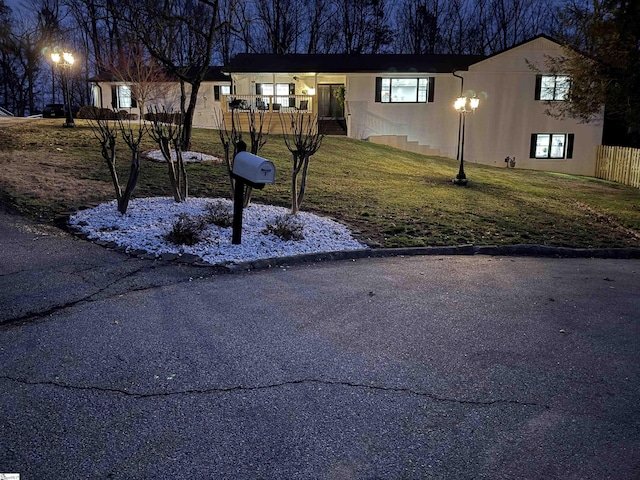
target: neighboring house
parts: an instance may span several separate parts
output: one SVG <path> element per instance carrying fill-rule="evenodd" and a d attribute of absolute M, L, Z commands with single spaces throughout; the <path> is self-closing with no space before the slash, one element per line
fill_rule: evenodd
<path fill-rule="evenodd" d="M 602 141 L 602 120 L 585 125 L 571 119 L 555 119 L 545 114 L 548 101 L 564 101 L 569 79 L 564 76 L 540 75 L 530 68 L 532 63 L 542 70 L 546 56 L 561 56 L 564 48 L 546 36 L 538 37 L 490 57 L 467 55 L 304 55 L 238 54 L 210 86 L 202 91 L 194 126 L 215 126 L 213 108 L 222 108 L 228 116 L 233 109 L 241 111 L 253 107 L 274 115 L 284 112 L 300 111 L 319 115 L 324 128 L 356 138 L 423 153 L 456 158 L 459 135 L 459 115 L 452 105 L 461 92 L 461 79 L 452 74 L 464 77 L 464 95 L 479 97 L 481 103 L 475 112 L 466 114 L 465 161 L 505 167 L 505 157 L 515 158 L 515 167 L 588 175 L 594 175 L 596 148 Z M 112 84 L 101 84 L 103 100 L 109 101 Z M 271 122 L 272 132 L 281 128 L 278 119 Z M 342 90 L 347 100 L 343 104 L 338 98 Z M 219 96 L 209 91 L 217 85 Z"/>
<path fill-rule="evenodd" d="M 110 72 L 103 72 L 88 80 L 93 83 L 92 91 L 93 105 L 97 107 L 126 111 L 131 114 L 140 115 L 140 106 L 135 94 L 138 87 L 131 82 L 121 81 Z M 198 100 L 194 114 L 194 126 L 205 127 L 211 127 L 216 124 L 214 114 L 215 109 L 221 109 L 221 99 L 230 94 L 231 84 L 230 76 L 224 74 L 221 67 L 212 66 L 208 69 L 198 91 Z M 180 111 L 180 85 L 178 81 L 167 80 L 162 82 L 151 82 L 143 87 L 146 93 L 146 98 L 144 108 L 146 113 L 151 109 L 158 108 L 176 112 Z M 185 84 L 186 89 L 187 103 L 190 92 L 190 84 Z"/>

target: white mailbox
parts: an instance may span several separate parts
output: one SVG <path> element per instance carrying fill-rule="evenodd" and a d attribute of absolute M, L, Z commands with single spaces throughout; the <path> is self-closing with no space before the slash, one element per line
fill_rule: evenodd
<path fill-rule="evenodd" d="M 274 183 L 275 179 L 275 167 L 273 163 L 258 156 L 245 151 L 241 151 L 234 157 L 233 174 L 246 180 L 251 183 L 259 184 Z"/>

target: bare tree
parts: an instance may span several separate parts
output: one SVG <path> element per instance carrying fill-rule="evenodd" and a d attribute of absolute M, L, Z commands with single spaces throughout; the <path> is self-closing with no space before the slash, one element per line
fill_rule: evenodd
<path fill-rule="evenodd" d="M 186 151 L 190 148 L 194 111 L 196 107 L 199 89 L 209 67 L 216 37 L 221 27 L 218 0 L 190 0 L 158 2 L 154 0 L 145 0 L 144 2 L 130 4 L 130 32 L 136 35 L 154 58 L 155 58 L 180 80 L 181 92 L 181 109 L 183 114 L 182 149 Z M 187 93 L 186 84 L 191 88 Z M 189 99 L 187 104 L 187 94 Z"/>
<path fill-rule="evenodd" d="M 219 109 L 214 112 L 215 123 L 225 154 L 225 161 L 230 183 L 231 196 L 234 197 L 235 187 L 235 182 L 232 174 L 233 170 L 233 161 L 238 152 L 246 150 L 246 144 L 243 139 L 243 133 L 241 125 L 241 113 L 237 110 L 233 110 L 231 116 L 231 127 L 229 131 L 223 112 Z M 250 153 L 257 155 L 262 147 L 266 144 L 270 126 L 270 117 L 264 111 L 251 108 L 245 114 L 247 115 L 248 131 L 250 138 Z M 249 206 L 252 193 L 252 188 L 248 186 L 244 198 L 244 207 Z"/>
<path fill-rule="evenodd" d="M 239 127 L 240 122 L 239 115 L 236 111 L 232 111 L 231 120 L 231 126 L 227 125 L 224 113 L 219 109 L 214 109 L 214 122 L 225 153 L 225 163 L 227 170 L 229 181 L 231 198 L 234 198 L 235 182 L 233 176 L 233 160 L 238 152 L 238 146 L 242 141 L 242 131 Z"/>
<path fill-rule="evenodd" d="M 122 50 L 117 58 L 108 60 L 109 62 L 105 67 L 116 78 L 121 81 L 127 82 L 131 89 L 131 93 L 136 102 L 142 115 L 146 112 L 148 103 L 163 100 L 171 89 L 171 80 L 165 69 L 160 65 L 156 59 L 148 55 L 143 45 L 130 40 L 126 48 Z"/>
<path fill-rule="evenodd" d="M 341 21 L 338 33 L 341 43 L 341 53 L 379 53 L 392 42 L 392 31 L 387 13 L 390 9 L 385 0 L 335 0 L 337 17 Z"/>
<path fill-rule="evenodd" d="M 300 33 L 299 28 L 301 15 L 299 2 L 295 0 L 257 0 L 254 5 L 256 16 L 255 20 L 257 31 L 261 33 L 263 40 L 260 44 L 255 46 L 263 53 L 270 53 L 283 54 L 296 52 Z"/>
<path fill-rule="evenodd" d="M 44 63 L 42 55 L 60 34 L 60 26 L 57 0 L 41 0 L 32 2 L 26 10 L 17 15 L 12 15 L 10 10 L 4 4 L 0 5 L 0 19 L 7 22 L 0 28 L 3 34 L 0 38 L 0 61 L 4 85 L 3 94 L 5 107 L 11 110 L 16 114 L 21 116 L 28 112 L 33 114 L 36 109 L 36 99 L 39 95 L 43 84 L 42 80 Z"/>
<path fill-rule="evenodd" d="M 307 44 L 306 53 L 311 54 L 326 54 L 334 52 L 337 45 L 334 26 L 335 10 L 336 5 L 330 0 L 307 0 L 306 7 L 307 13 L 307 26 L 306 28 L 307 36 L 306 40 Z"/>
<path fill-rule="evenodd" d="M 112 115 L 107 115 L 105 110 L 94 109 L 91 116 L 88 120 L 94 134 L 101 146 L 101 153 L 108 166 L 115 192 L 118 210 L 122 215 L 126 214 L 129 202 L 138 180 L 140 167 L 139 158 L 139 145 L 145 130 L 139 126 L 136 135 L 130 124 L 126 125 L 122 119 L 114 120 Z M 119 131 L 132 152 L 128 182 L 123 192 L 121 187 L 116 168 L 116 140 Z"/>
<path fill-rule="evenodd" d="M 148 129 L 150 135 L 158 145 L 168 168 L 168 174 L 172 193 L 176 202 L 181 202 L 187 200 L 188 196 L 188 180 L 186 168 L 182 153 L 181 144 L 181 134 L 182 126 L 180 121 L 176 122 L 175 117 L 172 111 L 167 111 L 163 108 L 161 111 L 156 107 L 150 117 L 151 117 Z M 171 149 L 172 145 L 177 160 L 173 161 Z"/>
<path fill-rule="evenodd" d="M 291 184 L 292 194 L 291 214 L 296 214 L 299 210 L 303 200 L 306 189 L 308 169 L 311 156 L 315 154 L 321 146 L 324 136 L 319 132 L 317 115 L 310 115 L 299 112 L 294 112 L 287 114 L 280 114 L 280 118 L 282 125 L 285 144 L 292 155 L 293 164 Z"/>
<path fill-rule="evenodd" d="M 404 0 L 396 12 L 396 50 L 402 53 L 417 54 L 431 54 L 440 53 L 442 20 L 444 8 L 442 0 Z"/>

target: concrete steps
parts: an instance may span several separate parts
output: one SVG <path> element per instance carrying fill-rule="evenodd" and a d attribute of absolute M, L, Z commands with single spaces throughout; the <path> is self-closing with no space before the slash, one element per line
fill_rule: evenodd
<path fill-rule="evenodd" d="M 428 145 L 422 145 L 417 141 L 410 141 L 406 135 L 373 135 L 368 138 L 369 142 L 384 145 L 408 151 L 425 155 L 440 156 L 442 155 L 441 150 L 432 148 Z"/>

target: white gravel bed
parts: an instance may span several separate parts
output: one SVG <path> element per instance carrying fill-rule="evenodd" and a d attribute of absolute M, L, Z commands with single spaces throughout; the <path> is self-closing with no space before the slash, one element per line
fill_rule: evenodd
<path fill-rule="evenodd" d="M 197 152 L 188 151 L 182 153 L 183 161 L 186 163 L 194 163 L 205 162 L 222 163 L 224 160 L 218 157 Z M 160 150 L 153 150 L 151 151 L 145 151 L 144 156 L 153 161 L 160 162 L 166 162 Z M 177 157 L 175 151 L 171 149 L 171 155 L 173 162 L 177 161 Z"/>
<path fill-rule="evenodd" d="M 271 234 L 263 234 L 267 223 L 272 223 L 278 217 L 289 214 L 289 209 L 267 205 L 253 204 L 243 210 L 242 245 L 232 245 L 232 229 L 208 225 L 205 231 L 205 240 L 193 246 L 175 245 L 164 238 L 171 230 L 180 214 L 195 216 L 204 214 L 206 203 L 222 202 L 232 208 L 232 201 L 225 199 L 192 198 L 185 202 L 177 203 L 172 198 L 156 197 L 131 200 L 126 215 L 121 215 L 117 210 L 116 202 L 112 201 L 87 210 L 78 211 L 70 217 L 70 224 L 88 235 L 89 239 L 113 242 L 127 250 L 143 250 L 157 256 L 167 253 L 196 255 L 206 262 L 213 264 L 239 263 L 261 259 L 313 253 L 365 249 L 369 247 L 355 240 L 345 226 L 332 220 L 305 212 L 299 212 L 295 217 L 303 226 L 304 240 L 285 241 Z"/>

